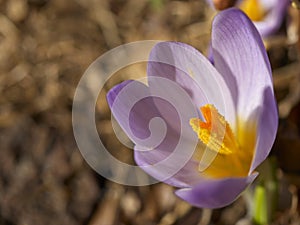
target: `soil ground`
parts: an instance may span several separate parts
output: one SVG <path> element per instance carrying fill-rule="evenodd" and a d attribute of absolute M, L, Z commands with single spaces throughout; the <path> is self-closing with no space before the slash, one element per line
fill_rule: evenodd
<path fill-rule="evenodd" d="M 192 207 L 174 196 L 172 187 L 161 183 L 145 187 L 137 187 L 123 186 L 107 180 L 93 171 L 80 154 L 73 135 L 71 119 L 73 97 L 77 85 L 84 72 L 96 58 L 112 48 L 122 44 L 140 40 L 174 40 L 189 43 L 205 54 L 209 41 L 211 19 L 214 12 L 201 0 L 174 1 L 164 0 L 0 0 L 0 166 L 0 225 L 55 224 L 74 225 L 81 224 L 96 225 L 131 224 L 135 225 L 170 224 L 183 225 L 204 224 L 252 224 L 247 215 L 248 210 L 245 198 L 241 197 L 233 204 L 225 208 L 215 210 L 199 209 Z M 273 224 L 300 224 L 298 216 L 299 209 L 297 206 L 300 169 L 300 106 L 298 102 L 299 88 L 299 68 L 295 54 L 295 45 L 273 44 L 269 51 L 274 71 L 274 84 L 278 100 L 281 117 L 278 135 L 272 154 L 277 160 L 279 167 L 277 174 L 280 181 L 280 204 L 275 214 Z M 126 161 L 130 152 L 125 156 L 118 151 L 124 147 L 115 139 L 110 120 L 111 116 L 105 98 L 106 91 L 118 82 L 140 71 L 132 69 L 108 82 L 107 87 L 100 94 L 96 109 L 96 117 L 98 129 L 104 131 L 100 135 L 102 141 L 112 149 L 112 154 Z"/>

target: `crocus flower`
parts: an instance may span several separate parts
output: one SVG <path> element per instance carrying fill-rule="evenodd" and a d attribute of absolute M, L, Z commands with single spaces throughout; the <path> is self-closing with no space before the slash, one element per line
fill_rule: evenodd
<path fill-rule="evenodd" d="M 287 14 L 287 9 L 290 2 L 289 0 L 236 0 L 236 6 L 243 10 L 249 17 L 254 23 L 259 32 L 264 38 L 276 33 L 282 25 Z M 212 4 L 213 0 L 208 0 L 209 3 Z"/>
<path fill-rule="evenodd" d="M 149 174 L 159 180 L 167 183 L 178 188 L 176 195 L 197 207 L 214 208 L 222 207 L 232 203 L 251 182 L 255 179 L 258 174 L 255 169 L 268 155 L 273 144 L 277 130 L 278 118 L 276 103 L 273 91 L 271 70 L 268 58 L 260 36 L 253 24 L 243 12 L 237 9 L 232 8 L 220 12 L 215 18 L 212 25 L 212 48 L 215 62 L 214 66 L 202 54 L 192 47 L 186 44 L 175 42 L 162 42 L 154 46 L 150 54 L 147 70 L 147 84 L 137 81 L 126 81 L 112 88 L 107 95 L 108 102 L 114 116 L 122 128 L 135 144 L 134 155 L 136 163 Z M 191 157 L 187 157 L 191 151 Z"/>

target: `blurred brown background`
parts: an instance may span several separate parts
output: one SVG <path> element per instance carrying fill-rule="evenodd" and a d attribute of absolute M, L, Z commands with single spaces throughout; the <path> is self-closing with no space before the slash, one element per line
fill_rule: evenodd
<path fill-rule="evenodd" d="M 235 224 L 247 215 L 246 202 L 241 198 L 228 208 L 211 211 L 194 208 L 176 198 L 171 187 L 161 184 L 144 187 L 130 187 L 118 185 L 106 180 L 94 172 L 82 158 L 73 137 L 71 119 L 72 100 L 76 86 L 87 67 L 101 54 L 121 44 L 139 40 L 153 39 L 158 40 L 175 40 L 188 43 L 205 53 L 209 41 L 210 23 L 213 13 L 203 0 L 172 1 L 168 0 L 0 0 L 0 221 L 0 225 L 57 224 L 98 224 L 102 225 L 119 224 L 158 224 L 162 225 L 175 224 Z M 289 105 L 292 111 L 281 124 L 280 137 L 277 142 L 277 151 L 282 161 L 281 165 L 291 165 L 289 155 L 294 154 L 298 158 L 299 142 L 299 106 L 294 102 Z M 101 110 L 97 115 L 98 125 L 106 131 L 100 136 L 115 152 L 122 148 L 120 143 L 113 141 L 110 119 L 110 112 L 105 103 L 105 89 L 98 103 Z M 292 82 L 297 79 L 293 67 L 287 67 L 287 72 L 277 71 L 276 79 L 279 99 L 284 99 L 290 92 Z M 275 63 L 275 67 L 279 68 L 294 61 L 287 59 L 291 47 L 281 46 L 271 52 Z M 291 215 L 289 202 L 287 207 L 279 214 L 277 224 L 285 224 L 278 221 L 297 222 L 297 210 Z M 293 178 L 297 180 L 299 169 L 297 158 L 291 169 L 286 169 Z M 280 149 L 288 149 L 292 152 L 287 156 Z"/>

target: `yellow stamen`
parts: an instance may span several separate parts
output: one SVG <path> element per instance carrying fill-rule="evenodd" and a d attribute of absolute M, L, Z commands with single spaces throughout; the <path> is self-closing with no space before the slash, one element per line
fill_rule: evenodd
<path fill-rule="evenodd" d="M 204 151 L 213 151 L 217 153 L 216 157 L 203 173 L 208 176 L 213 177 L 240 177 L 247 176 L 252 161 L 255 144 L 256 135 L 256 123 L 251 127 L 247 126 L 239 120 L 238 122 L 236 136 L 234 134 L 229 124 L 213 105 L 208 104 L 200 108 L 200 109 L 205 121 L 202 121 L 198 118 L 193 118 L 189 121 L 192 128 L 197 134 L 202 143 L 198 147 L 194 157 L 196 160 L 201 161 Z"/>
<path fill-rule="evenodd" d="M 253 21 L 259 21 L 263 20 L 264 17 L 266 13 L 263 7 L 259 1 L 260 0 L 243 0 L 240 5 L 239 8 L 247 14 L 249 18 Z"/>
<path fill-rule="evenodd" d="M 203 115 L 206 122 L 202 122 L 199 118 L 193 118 L 190 120 L 190 124 L 195 132 L 198 134 L 198 138 L 206 145 L 211 149 L 222 154 L 231 154 L 234 149 L 238 147 L 233 133 L 228 123 L 223 116 L 219 114 L 216 108 L 212 105 L 208 105 L 201 107 L 201 111 Z"/>

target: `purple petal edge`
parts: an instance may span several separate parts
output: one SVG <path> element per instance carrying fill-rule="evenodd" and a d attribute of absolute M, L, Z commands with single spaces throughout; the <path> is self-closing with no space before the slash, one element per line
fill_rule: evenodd
<path fill-rule="evenodd" d="M 287 13 L 287 8 L 290 2 L 289 0 L 278 0 L 273 7 L 264 20 L 256 22 L 254 22 L 255 25 L 262 37 L 268 37 L 272 35 L 278 31 L 282 25 L 282 24 Z"/>
<path fill-rule="evenodd" d="M 257 140 L 257 144 L 253 162 L 251 166 L 250 173 L 255 170 L 255 168 L 259 165 L 266 159 L 270 152 L 273 144 L 275 140 L 279 121 L 277 106 L 275 98 L 273 92 L 271 88 L 267 88 L 264 92 L 264 99 L 260 117 L 260 121 L 258 123 Z"/>
<path fill-rule="evenodd" d="M 134 81 L 132 80 L 126 80 L 119 84 L 114 86 L 112 89 L 110 89 L 106 96 L 109 107 L 112 108 L 112 106 L 117 96 L 122 89 L 127 85 L 132 82 Z"/>
<path fill-rule="evenodd" d="M 186 188 L 180 189 L 175 192 L 177 196 L 188 202 L 194 206 L 202 208 L 219 208 L 224 207 L 232 203 L 246 188 L 249 184 L 253 182 L 256 177 L 257 177 L 258 173 L 254 173 L 248 177 L 242 178 L 237 178 L 215 179 L 207 180 L 200 183 L 190 188 Z"/>
<path fill-rule="evenodd" d="M 151 152 L 148 154 L 144 154 L 138 150 L 135 145 L 134 157 L 135 161 L 139 167 L 156 179 L 160 181 L 168 184 L 175 187 L 180 188 L 185 188 L 190 187 L 192 183 L 200 182 L 201 178 L 197 169 L 198 164 L 191 160 L 182 168 L 175 174 L 169 178 L 168 172 L 173 169 L 168 167 L 175 165 L 165 165 L 165 168 L 162 170 L 157 170 L 151 166 L 151 161 L 157 161 L 157 158 L 161 160 L 165 158 L 164 151 L 159 149 L 155 150 L 157 154 L 151 154 Z"/>
<path fill-rule="evenodd" d="M 212 27 L 212 42 L 213 54 L 215 62 L 215 66 L 219 72 L 223 75 L 225 81 L 230 88 L 232 97 L 237 107 L 237 112 L 239 115 L 243 114 L 248 116 L 255 107 L 256 109 L 257 103 L 262 102 L 262 92 L 266 86 L 272 86 L 272 75 L 269 60 L 261 38 L 257 30 L 249 19 L 241 10 L 234 8 L 229 8 L 219 13 L 214 19 Z"/>
<path fill-rule="evenodd" d="M 236 112 L 230 91 L 222 76 L 205 56 L 201 54 L 198 50 L 191 46 L 180 42 L 162 42 L 154 46 L 154 47 L 150 54 L 147 72 L 148 76 L 157 76 L 169 79 L 175 82 L 183 88 L 189 95 L 196 107 L 199 107 L 207 103 L 214 104 L 221 114 L 224 115 L 227 120 L 235 128 L 236 119 Z"/>

